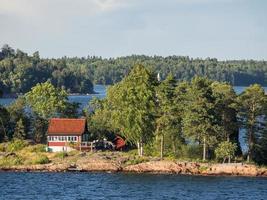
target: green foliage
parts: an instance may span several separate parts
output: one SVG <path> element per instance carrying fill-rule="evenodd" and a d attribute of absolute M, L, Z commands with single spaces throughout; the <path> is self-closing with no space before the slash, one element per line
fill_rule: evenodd
<path fill-rule="evenodd" d="M 41 154 L 37 154 L 37 156 L 32 160 L 32 164 L 46 164 L 50 162 L 49 158 L 45 155 Z"/>
<path fill-rule="evenodd" d="M 12 141 L 8 143 L 6 150 L 8 152 L 15 152 L 20 150 L 29 145 L 28 142 L 27 142 L 23 140 L 16 139 L 12 140 Z"/>
<path fill-rule="evenodd" d="M 224 163 L 227 158 L 231 158 L 230 159 L 234 157 L 236 149 L 237 149 L 237 145 L 233 143 L 226 141 L 222 142 L 221 142 L 215 150 L 216 158 L 219 160 L 223 159 L 223 161 Z"/>
<path fill-rule="evenodd" d="M 62 112 L 67 106 L 67 92 L 64 90 L 56 88 L 49 82 L 45 82 L 45 83 L 38 84 L 35 86 L 25 95 L 27 103 L 28 103 L 32 110 L 36 113 L 41 117 L 46 119 L 50 117 L 55 116 Z"/>
<path fill-rule="evenodd" d="M 254 84 L 247 88 L 246 89 L 238 98 L 239 106 L 239 113 L 240 119 L 246 131 L 246 137 L 248 144 L 248 153 L 247 160 L 250 161 L 250 160 L 253 156 L 253 152 L 255 151 L 255 145 L 261 133 L 265 127 L 263 120 L 266 114 L 265 112 L 267 101 L 267 100 L 264 89 L 259 85 L 258 84 Z"/>
<path fill-rule="evenodd" d="M 100 84 L 113 84 L 122 80 L 131 70 L 136 63 L 139 63 L 146 66 L 150 66 L 150 69 L 155 72 L 160 72 L 164 79 L 171 72 L 176 79 L 188 81 L 195 76 L 205 76 L 213 80 L 229 82 L 234 85 L 249 85 L 253 83 L 258 83 L 263 85 L 267 84 L 266 74 L 267 70 L 267 61 L 244 60 L 236 61 L 219 61 L 213 58 L 199 59 L 194 59 L 183 56 L 170 56 L 166 57 L 158 56 L 152 56 L 137 55 L 122 57 L 108 59 L 94 56 L 84 58 L 69 58 L 65 57 L 57 59 L 41 59 L 37 51 L 31 56 L 19 50 L 16 51 L 6 44 L 0 52 L 0 87 L 6 93 L 14 92 L 19 93 L 27 93 L 32 87 L 38 83 L 50 80 L 53 85 L 59 88 L 65 88 L 68 92 L 75 93 L 93 93 L 93 86 L 92 82 Z"/>
<path fill-rule="evenodd" d="M 93 93 L 92 74 L 92 65 L 91 65 L 83 59 L 73 59 L 64 57 L 60 59 L 41 59 L 38 52 L 33 53 L 33 56 L 29 56 L 29 55 L 19 50 L 16 51 L 7 45 L 5 45 L 0 52 L 0 86 L 4 93 L 26 93 L 34 86 L 38 83 L 42 83 L 50 80 L 53 85 L 59 88 L 65 88 L 68 92 L 75 93 Z"/>
<path fill-rule="evenodd" d="M 68 156 L 68 153 L 66 152 L 59 152 L 57 153 L 56 153 L 54 157 L 63 159 Z"/>
<path fill-rule="evenodd" d="M 93 98 L 88 107 L 88 110 L 86 111 L 88 127 L 90 134 L 90 138 L 91 140 L 98 139 L 109 138 L 114 135 L 113 132 L 111 121 L 111 111 L 108 107 L 106 103 L 106 100 L 102 100 L 95 98 Z"/>
<path fill-rule="evenodd" d="M 211 87 L 212 81 L 205 78 L 199 77 L 195 77 L 192 81 L 190 86 L 186 94 L 186 105 L 183 120 L 183 132 L 186 136 L 190 138 L 195 142 L 199 142 L 203 144 L 203 160 L 207 159 L 206 158 L 206 149 L 208 145 L 213 146 L 217 141 L 217 137 L 220 127 L 216 122 L 215 107 L 215 103 L 214 105 L 215 100 L 213 96 Z"/>
<path fill-rule="evenodd" d="M 202 150 L 201 146 L 197 145 L 189 144 L 187 145 L 181 145 L 179 149 L 177 150 L 176 157 L 180 159 L 186 159 L 195 160 L 199 160 L 202 155 Z"/>
<path fill-rule="evenodd" d="M 183 101 L 176 101 L 177 96 L 175 95 L 177 94 L 175 90 L 176 86 L 176 82 L 173 76 L 169 75 L 157 88 L 157 108 L 156 131 L 156 135 L 160 137 L 161 143 L 161 157 L 163 157 L 164 150 L 166 145 L 165 144 L 167 139 L 172 139 L 173 143 L 177 143 L 182 141 L 182 130 L 181 132 L 182 126 L 181 120 L 182 107 Z"/>
<path fill-rule="evenodd" d="M 10 119 L 9 114 L 6 108 L 1 105 L 0 106 L 0 142 L 1 142 L 8 139 L 7 137 L 8 133 L 8 129 L 9 121 Z"/>
<path fill-rule="evenodd" d="M 28 132 L 29 133 L 31 128 L 31 126 L 30 128 L 31 122 L 30 117 L 28 113 L 25 112 L 26 105 L 24 96 L 21 96 L 18 98 L 12 103 L 7 107 L 7 109 L 9 113 L 10 118 L 9 125 L 9 138 L 13 138 L 14 137 L 13 135 L 15 132 L 16 125 L 19 125 L 20 127 L 20 131 L 24 130 L 25 134 L 22 134 L 22 138 L 20 139 L 25 139 Z M 25 128 L 21 128 L 22 126 Z"/>
<path fill-rule="evenodd" d="M 40 144 L 36 144 L 38 145 L 30 145 L 24 148 L 25 151 L 33 153 L 39 153 L 46 152 L 46 145 Z"/>
<path fill-rule="evenodd" d="M 17 123 L 15 128 L 13 138 L 21 140 L 26 139 L 26 134 L 24 125 L 22 119 L 20 119 Z"/>
<path fill-rule="evenodd" d="M 260 165 L 267 165 L 267 130 L 265 129 L 260 135 L 260 136 L 257 140 L 255 147 L 252 153 L 253 157 L 253 161 Z"/>
<path fill-rule="evenodd" d="M 119 83 L 109 88 L 107 92 L 106 105 L 106 109 L 112 114 L 110 119 L 113 130 L 118 130 L 120 134 L 126 138 L 129 143 L 135 143 L 140 149 L 139 154 L 142 155 L 142 145 L 151 140 L 153 136 L 154 127 L 154 123 L 155 103 L 156 99 L 154 87 L 155 87 L 155 76 L 148 71 L 145 67 L 140 65 L 136 65 L 130 73 L 125 79 Z"/>
<path fill-rule="evenodd" d="M 134 165 L 139 164 L 144 162 L 148 162 L 149 160 L 149 159 L 145 157 L 141 157 L 137 156 L 138 157 L 130 158 L 126 163 L 126 165 Z"/>
<path fill-rule="evenodd" d="M 208 170 L 208 166 L 200 166 L 199 168 L 200 172 L 204 172 L 204 171 Z"/>
<path fill-rule="evenodd" d="M 65 118 L 78 118 L 79 116 L 79 111 L 80 103 L 74 102 L 66 102 L 65 106 L 66 106 L 63 110 L 62 108 L 61 114 L 62 112 L 61 116 Z"/>
<path fill-rule="evenodd" d="M 46 140 L 46 133 L 48 126 L 48 121 L 45 119 L 41 118 L 37 116 L 36 116 L 34 120 L 32 121 L 33 131 L 33 133 L 32 131 L 34 141 L 37 143 L 45 142 Z"/>
<path fill-rule="evenodd" d="M 22 157 L 15 155 L 14 156 L 10 156 L 4 157 L 0 159 L 0 167 L 9 167 L 23 164 L 24 160 L 23 161 Z"/>

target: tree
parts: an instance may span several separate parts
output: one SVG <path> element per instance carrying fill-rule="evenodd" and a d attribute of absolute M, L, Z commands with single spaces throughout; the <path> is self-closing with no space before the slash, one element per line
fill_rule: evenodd
<path fill-rule="evenodd" d="M 155 110 L 156 97 L 155 94 L 156 77 L 142 65 L 136 65 L 133 69 L 128 76 L 119 83 L 109 88 L 107 92 L 107 107 L 111 112 L 111 119 L 113 128 L 119 130 L 120 134 L 125 137 L 128 142 L 133 143 L 137 145 L 139 155 L 142 156 L 143 154 L 143 145 L 151 141 L 154 132 Z"/>
<path fill-rule="evenodd" d="M 34 112 L 42 118 L 46 119 L 50 117 L 56 116 L 61 114 L 64 109 L 66 109 L 67 103 L 67 93 L 65 90 L 56 88 L 49 82 L 45 82 L 45 83 L 38 84 L 34 87 L 29 92 L 25 94 L 26 100 L 26 101 Z"/>
<path fill-rule="evenodd" d="M 4 44 L 2 48 L 2 52 L 1 52 L 4 58 L 6 57 L 10 57 L 15 55 L 15 50 L 8 45 L 9 44 Z"/>
<path fill-rule="evenodd" d="M 74 102 L 66 102 L 65 108 L 63 110 L 62 108 L 61 114 L 62 112 L 61 116 L 67 118 L 78 118 L 80 113 L 79 112 L 80 107 L 80 103 Z"/>
<path fill-rule="evenodd" d="M 175 95 L 176 81 L 172 75 L 170 75 L 162 82 L 161 82 L 157 89 L 157 101 L 158 105 L 157 110 L 157 114 L 158 116 L 156 120 L 156 133 L 161 139 L 161 149 L 160 153 L 162 159 L 163 158 L 164 150 L 164 137 L 168 136 L 171 137 L 171 141 L 178 142 L 174 139 L 176 139 L 178 134 L 181 133 L 179 130 L 181 122 L 180 117 L 177 112 L 177 106 L 180 106 L 179 102 L 175 102 Z"/>
<path fill-rule="evenodd" d="M 216 157 L 219 161 L 219 159 L 223 159 L 223 164 L 228 157 L 228 161 L 229 163 L 231 162 L 231 158 L 233 158 L 235 154 L 236 148 L 237 150 L 237 145 L 234 143 L 232 143 L 228 141 L 223 141 L 225 142 L 221 142 L 215 150 Z"/>
<path fill-rule="evenodd" d="M 218 123 L 221 128 L 221 134 L 218 139 L 225 141 L 232 142 L 237 144 L 237 153 L 242 156 L 241 146 L 240 148 L 239 139 L 239 128 L 237 118 L 237 114 L 238 110 L 237 105 L 237 96 L 232 86 L 226 83 L 213 82 L 211 86 L 212 88 L 213 95 L 215 99 L 215 113 Z"/>
<path fill-rule="evenodd" d="M 33 131 L 32 136 L 33 134 L 33 138 L 36 143 L 42 143 L 46 142 L 46 132 L 48 127 L 48 123 L 47 119 L 42 118 L 38 116 L 36 116 L 33 120 L 33 128 L 32 126 Z"/>
<path fill-rule="evenodd" d="M 9 140 L 8 139 L 8 128 L 9 118 L 9 114 L 6 108 L 0 105 L 0 142 L 5 141 Z"/>
<path fill-rule="evenodd" d="M 10 118 L 9 123 L 9 137 L 12 138 L 15 131 L 15 128 L 19 120 L 21 119 L 23 122 L 25 133 L 29 133 L 31 128 L 30 125 L 31 125 L 31 121 L 30 119 L 31 115 L 30 112 L 27 112 L 25 99 L 24 96 L 22 96 L 18 98 L 7 107 L 7 109 L 9 113 Z"/>
<path fill-rule="evenodd" d="M 186 95 L 186 104 L 183 121 L 183 132 L 187 137 L 191 139 L 195 142 L 201 143 L 203 146 L 203 161 L 207 160 L 206 159 L 207 147 L 214 145 L 217 141 L 217 133 L 219 132 L 220 128 L 217 123 L 215 115 L 214 98 L 212 94 L 211 81 L 205 78 L 199 77 L 195 77 L 192 81 Z"/>
<path fill-rule="evenodd" d="M 254 161 L 258 164 L 262 165 L 266 165 L 267 163 L 267 130 L 264 130 L 258 140 L 255 145 L 255 148 L 253 154 Z"/>
<path fill-rule="evenodd" d="M 240 107 L 239 111 L 240 119 L 244 128 L 245 128 L 246 134 L 246 138 L 248 145 L 248 154 L 247 159 L 248 163 L 252 158 L 253 160 L 253 153 L 255 149 L 255 143 L 260 132 L 264 129 L 264 125 L 263 121 L 265 113 L 266 102 L 266 98 L 264 90 L 260 85 L 256 84 L 255 84 L 245 89 L 245 90 L 238 98 L 239 103 Z"/>
<path fill-rule="evenodd" d="M 16 126 L 14 132 L 13 138 L 15 139 L 19 139 L 22 140 L 26 139 L 26 135 L 25 128 L 23 122 L 22 118 L 21 120 L 20 118 L 19 120 L 16 124 Z"/>
<path fill-rule="evenodd" d="M 89 104 L 87 108 L 86 107 L 85 114 L 87 119 L 88 127 L 88 131 L 89 129 L 91 139 L 100 139 L 107 138 L 111 140 L 115 139 L 114 138 L 114 131 L 112 128 L 111 114 L 111 110 L 107 107 L 106 101 L 108 100 L 104 99 L 99 99 L 95 97 L 89 102 Z"/>

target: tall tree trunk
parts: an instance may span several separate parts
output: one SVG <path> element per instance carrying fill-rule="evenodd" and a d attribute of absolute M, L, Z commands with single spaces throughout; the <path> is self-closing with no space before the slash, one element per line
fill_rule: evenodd
<path fill-rule="evenodd" d="M 203 144 L 203 161 L 207 160 L 206 159 L 206 137 L 204 137 Z"/>
<path fill-rule="evenodd" d="M 140 148 L 140 144 L 141 143 L 137 142 L 138 153 L 139 157 L 141 153 Z"/>
<path fill-rule="evenodd" d="M 250 162 L 252 149 L 253 144 L 252 133 L 253 135 L 252 131 L 252 127 L 251 129 L 250 127 L 249 134 L 248 149 L 247 162 Z"/>
<path fill-rule="evenodd" d="M 228 159 L 228 163 L 231 163 L 231 156 L 229 154 Z M 227 142 L 230 142 L 230 137 L 228 133 L 227 136 Z"/>
<path fill-rule="evenodd" d="M 161 138 L 161 153 L 160 156 L 161 154 L 161 159 L 163 159 L 164 143 L 164 136 L 162 133 Z"/>
<path fill-rule="evenodd" d="M 173 153 L 176 154 L 176 144 L 174 138 L 172 142 L 173 149 Z"/>
<path fill-rule="evenodd" d="M 140 142 L 140 156 L 143 156 L 143 142 Z"/>

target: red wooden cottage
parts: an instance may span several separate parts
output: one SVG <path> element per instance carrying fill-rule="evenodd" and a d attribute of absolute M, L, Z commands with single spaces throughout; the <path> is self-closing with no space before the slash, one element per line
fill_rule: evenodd
<path fill-rule="evenodd" d="M 49 122 L 47 141 L 48 141 L 48 151 L 56 152 L 59 151 L 68 151 L 73 150 L 74 147 L 78 147 L 85 146 L 84 143 L 87 143 L 89 135 L 87 130 L 86 119 L 76 119 L 56 118 L 52 118 Z"/>

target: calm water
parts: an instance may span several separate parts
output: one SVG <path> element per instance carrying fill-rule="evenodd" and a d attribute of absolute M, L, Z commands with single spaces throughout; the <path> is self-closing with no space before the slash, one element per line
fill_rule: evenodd
<path fill-rule="evenodd" d="M 69 100 L 72 102 L 77 102 L 81 104 L 81 108 L 83 108 L 88 105 L 88 102 L 94 97 L 100 98 L 104 98 L 106 95 L 106 90 L 107 86 L 101 85 L 96 85 L 95 84 L 94 89 L 98 94 L 82 95 L 77 95 L 69 96 Z M 14 98 L 0 98 L 0 104 L 7 106 L 15 100 Z M 234 88 L 237 94 L 239 94 L 247 87 L 241 86 L 235 86 Z M 264 87 L 264 88 L 267 93 L 267 87 Z"/>
<path fill-rule="evenodd" d="M 191 176 L 169 175 L 130 174 L 84 173 L 28 173 L 2 172 L 0 175 L 0 198 L 12 200 L 15 199 L 25 199 L 29 200 L 42 199 L 56 199 L 60 200 L 77 199 L 90 199 L 94 200 L 103 199 L 132 199 L 137 200 L 148 199 L 155 200 L 160 199 L 164 200 L 171 199 L 203 199 L 207 200 L 212 199 L 266 199 L 267 195 L 267 178 L 224 177 L 203 177 Z"/>
<path fill-rule="evenodd" d="M 81 104 L 80 107 L 83 108 L 88 105 L 88 102 L 94 97 L 100 98 L 104 98 L 106 95 L 106 90 L 107 86 L 101 85 L 95 85 L 94 87 L 94 91 L 98 94 L 81 95 L 76 95 L 70 96 L 68 97 L 71 102 L 77 102 Z M 15 98 L 0 98 L 0 104 L 7 106 L 13 102 L 14 100 L 15 102 Z"/>

